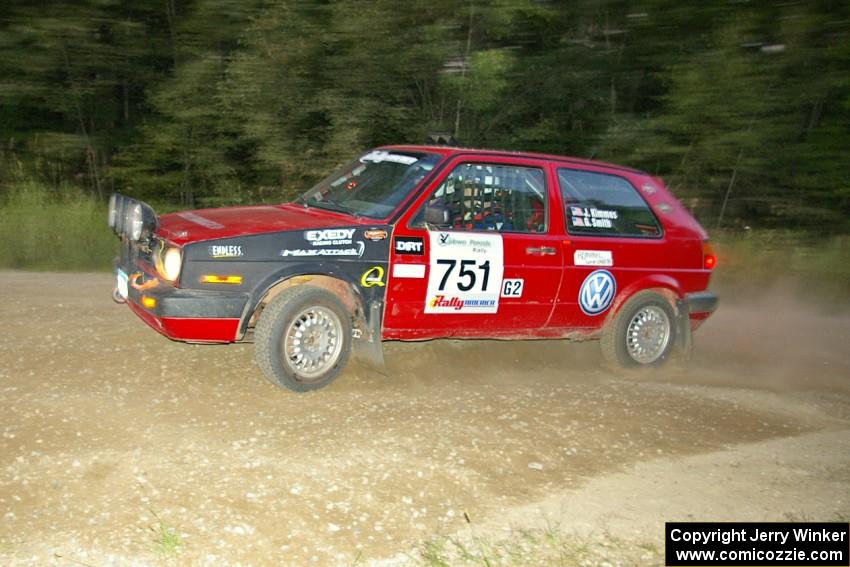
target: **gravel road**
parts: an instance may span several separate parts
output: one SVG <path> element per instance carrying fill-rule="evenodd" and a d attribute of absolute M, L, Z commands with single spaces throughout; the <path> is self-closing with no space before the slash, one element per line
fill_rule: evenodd
<path fill-rule="evenodd" d="M 254 366 L 252 345 L 200 346 L 172 342 L 151 331 L 125 307 L 112 303 L 110 274 L 0 273 L 0 565 L 419 565 L 422 543 L 439 536 L 498 537 L 506 527 L 557 524 L 560 531 L 580 537 L 613 537 L 651 551 L 662 545 L 664 520 L 827 520 L 850 515 L 850 314 L 820 312 L 778 292 L 762 298 L 729 299 L 697 335 L 697 355 L 690 366 L 637 377 L 604 372 L 596 343 L 461 341 L 384 344 L 390 374 L 384 376 L 353 367 L 323 391 L 298 395 L 270 386 Z"/>

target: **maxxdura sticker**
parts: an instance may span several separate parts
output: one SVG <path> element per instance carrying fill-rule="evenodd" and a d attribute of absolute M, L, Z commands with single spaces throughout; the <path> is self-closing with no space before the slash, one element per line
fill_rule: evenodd
<path fill-rule="evenodd" d="M 385 271 L 382 266 L 374 266 L 362 274 L 360 281 L 361 286 L 365 288 L 373 287 L 377 286 L 382 287 L 386 286 L 383 280 Z"/>
<path fill-rule="evenodd" d="M 616 283 L 612 274 L 606 270 L 596 270 L 588 275 L 585 279 L 579 291 L 579 305 L 582 311 L 586 314 L 592 316 L 598 315 L 609 308 L 613 300 L 616 293 Z"/>
<path fill-rule="evenodd" d="M 430 254 L 430 267 L 425 308 L 425 313 L 497 313 L 503 275 L 503 243 L 501 235 L 483 234 L 462 234 L 446 232 L 429 232 Z"/>
<path fill-rule="evenodd" d="M 361 241 L 357 241 L 353 247 L 343 248 L 326 248 L 304 249 L 287 249 L 280 252 L 281 257 L 290 257 L 288 256 L 301 257 L 328 256 L 350 256 L 361 257 L 365 250 L 365 244 Z"/>
<path fill-rule="evenodd" d="M 611 251 L 603 250 L 575 250 L 574 255 L 574 266 L 602 266 L 609 267 L 613 266 L 613 257 Z"/>
<path fill-rule="evenodd" d="M 424 240 L 420 237 L 403 237 L 399 236 L 394 238 L 394 249 L 397 254 L 423 255 L 424 251 Z"/>

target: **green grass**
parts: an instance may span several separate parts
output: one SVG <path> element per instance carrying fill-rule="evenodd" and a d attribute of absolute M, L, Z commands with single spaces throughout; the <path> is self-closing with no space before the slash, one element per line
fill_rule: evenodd
<path fill-rule="evenodd" d="M 0 190 L 0 268 L 13 269 L 69 271 L 108 270 L 117 251 L 118 241 L 106 225 L 106 204 L 72 187 L 50 189 L 43 185 L 28 181 L 20 181 L 3 186 Z"/>
<path fill-rule="evenodd" d="M 850 235 L 841 235 L 822 238 L 815 235 L 794 231 L 752 231 L 730 232 L 712 233 L 712 242 L 718 257 L 718 263 L 713 278 L 713 284 L 720 289 L 733 289 L 736 293 L 757 294 L 776 285 L 789 286 L 800 292 L 802 296 L 826 303 L 850 299 Z"/>
<path fill-rule="evenodd" d="M 175 528 L 168 526 L 154 510 L 150 509 L 156 521 L 156 525 L 151 528 L 155 535 L 153 542 L 153 548 L 156 554 L 163 558 L 178 555 L 184 548 L 184 544 L 182 538 Z"/>
<path fill-rule="evenodd" d="M 663 564 L 662 555 L 655 545 L 637 545 L 606 534 L 591 538 L 564 533 L 557 525 L 550 525 L 544 528 L 526 529 L 513 529 L 505 538 L 497 538 L 473 536 L 467 537 L 435 537 L 424 542 L 413 559 L 417 564 L 427 567 L 479 566 L 484 567 L 542 565 L 569 566 L 580 565 L 590 567 L 607 565 L 638 566 Z"/>
<path fill-rule="evenodd" d="M 0 268 L 12 269 L 69 271 L 108 270 L 118 248 L 118 240 L 106 225 L 106 204 L 73 186 L 49 187 L 34 181 L 20 178 L 0 185 Z M 717 231 L 712 234 L 712 241 L 718 256 L 718 266 L 713 277 L 714 286 L 720 290 L 757 294 L 778 283 L 794 286 L 807 296 L 827 302 L 850 297 L 850 235 L 823 237 L 797 231 Z M 154 208 L 160 212 L 175 208 L 158 202 Z"/>

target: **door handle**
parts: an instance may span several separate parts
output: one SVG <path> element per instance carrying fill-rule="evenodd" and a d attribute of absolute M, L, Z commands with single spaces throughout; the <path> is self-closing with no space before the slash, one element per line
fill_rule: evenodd
<path fill-rule="evenodd" d="M 556 250 L 554 247 L 544 246 L 539 247 L 526 247 L 526 253 L 530 255 L 538 255 L 543 256 L 556 254 Z"/>

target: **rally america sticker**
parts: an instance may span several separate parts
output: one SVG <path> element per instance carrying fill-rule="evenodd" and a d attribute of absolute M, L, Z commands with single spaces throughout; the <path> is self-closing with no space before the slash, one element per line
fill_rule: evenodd
<path fill-rule="evenodd" d="M 485 234 L 464 234 L 445 232 L 429 232 L 430 256 L 428 285 L 424 312 L 437 314 L 456 313 L 497 313 L 503 278 L 503 243 L 501 235 Z"/>

